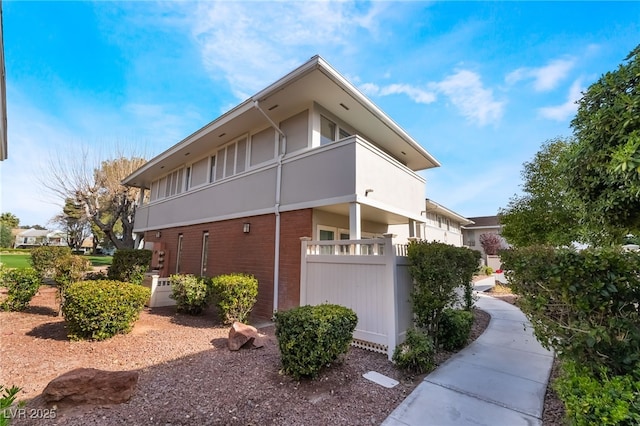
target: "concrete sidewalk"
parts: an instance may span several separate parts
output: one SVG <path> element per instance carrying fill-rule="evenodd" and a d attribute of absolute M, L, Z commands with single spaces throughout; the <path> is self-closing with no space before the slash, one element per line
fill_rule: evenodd
<path fill-rule="evenodd" d="M 553 353 L 542 348 L 533 335 L 532 328 L 523 313 L 515 306 L 480 293 L 476 306 L 492 315 L 490 324 L 480 337 L 427 376 L 424 380 L 391 414 L 382 425 L 389 426 L 409 425 L 414 426 L 441 425 L 483 425 L 492 426 L 541 425 L 545 393 L 553 361 Z"/>

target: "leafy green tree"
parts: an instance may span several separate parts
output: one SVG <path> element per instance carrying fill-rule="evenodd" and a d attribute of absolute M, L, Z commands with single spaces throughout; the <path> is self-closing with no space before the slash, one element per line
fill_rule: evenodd
<path fill-rule="evenodd" d="M 0 214 L 0 247 L 4 248 L 8 248 L 12 247 L 13 243 L 13 237 L 11 231 L 13 228 L 17 228 L 19 225 L 19 218 L 13 214 L 9 212 L 4 213 Z"/>
<path fill-rule="evenodd" d="M 523 195 L 512 197 L 507 207 L 499 211 L 499 219 L 503 227 L 501 234 L 511 245 L 521 247 L 538 244 L 547 244 L 555 246 L 566 246 L 579 239 L 578 218 L 578 211 L 575 204 L 567 195 L 566 179 L 564 158 L 568 153 L 572 143 L 571 139 L 556 138 L 546 142 L 530 162 L 525 162 L 521 174 L 524 182 L 522 186 Z"/>
<path fill-rule="evenodd" d="M 592 242 L 599 244 L 620 241 L 628 232 L 635 233 L 640 229 L 640 68 L 640 44 L 626 58 L 617 70 L 604 74 L 597 82 L 591 85 L 580 101 L 577 114 L 571 124 L 578 142 L 572 148 L 568 159 L 566 173 L 570 195 L 584 207 L 583 224 L 592 230 L 602 230 L 591 235 Z"/>
<path fill-rule="evenodd" d="M 88 236 L 89 224 L 88 220 L 85 215 L 82 205 L 72 198 L 67 198 L 61 214 L 57 215 L 52 221 L 62 226 L 67 235 L 67 241 L 72 250 L 77 250 L 81 245 L 84 239 Z"/>
<path fill-rule="evenodd" d="M 0 215 L 0 223 L 10 228 L 16 228 L 19 226 L 19 222 L 20 222 L 19 218 L 13 214 L 9 212 L 5 212 L 1 214 Z"/>

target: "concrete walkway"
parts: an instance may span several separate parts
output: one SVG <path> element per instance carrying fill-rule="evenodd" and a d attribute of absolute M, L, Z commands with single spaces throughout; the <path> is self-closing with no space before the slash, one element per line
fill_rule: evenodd
<path fill-rule="evenodd" d="M 480 293 L 476 306 L 492 315 L 490 324 L 479 338 L 428 375 L 423 381 L 391 414 L 382 425 L 389 426 L 409 425 L 414 426 L 441 425 L 481 425 L 494 426 L 541 425 L 545 393 L 553 361 L 553 353 L 542 348 L 533 335 L 532 328 L 523 313 L 516 307 L 510 304 Z"/>

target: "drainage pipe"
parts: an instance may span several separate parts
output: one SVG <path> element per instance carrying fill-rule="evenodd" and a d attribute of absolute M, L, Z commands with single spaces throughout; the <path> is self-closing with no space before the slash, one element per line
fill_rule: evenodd
<path fill-rule="evenodd" d="M 278 310 L 279 273 L 280 245 L 280 229 L 281 225 L 280 208 L 281 197 L 282 175 L 282 160 L 285 155 L 287 146 L 286 141 L 286 135 L 266 113 L 260 106 L 258 101 L 254 99 L 254 105 L 257 110 L 261 112 L 271 125 L 281 137 L 281 144 L 279 137 L 277 164 L 276 187 L 275 204 L 274 209 L 276 222 L 275 225 L 275 242 L 274 263 L 273 286 L 273 313 Z"/>

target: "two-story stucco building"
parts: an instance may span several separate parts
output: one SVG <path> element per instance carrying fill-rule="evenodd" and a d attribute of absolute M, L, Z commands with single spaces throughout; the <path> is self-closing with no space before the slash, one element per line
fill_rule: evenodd
<path fill-rule="evenodd" d="M 438 161 L 396 123 L 319 56 L 315 57 L 150 161 L 123 181 L 125 185 L 143 188 L 141 198 L 150 200 L 137 208 L 134 232 L 143 233 L 146 247 L 154 249 L 153 264 L 163 277 L 178 272 L 211 276 L 232 271 L 255 274 L 259 282 L 259 294 L 254 313 L 262 317 L 270 317 L 273 311 L 298 306 L 300 297 L 301 236 L 318 240 L 362 239 L 380 236 L 399 224 L 406 228 L 408 236 L 415 236 L 425 219 L 425 180 L 415 172 L 439 166 Z M 358 250 L 368 250 L 364 243 Z"/>

